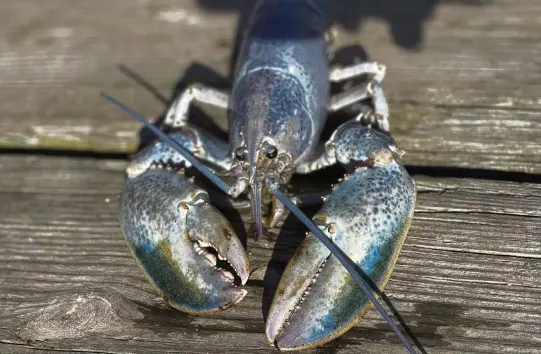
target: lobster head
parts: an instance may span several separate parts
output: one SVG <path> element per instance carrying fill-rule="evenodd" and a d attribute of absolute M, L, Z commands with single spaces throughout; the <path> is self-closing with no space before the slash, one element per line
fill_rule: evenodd
<path fill-rule="evenodd" d="M 288 180 L 291 173 L 291 157 L 286 149 L 280 151 L 272 139 L 265 139 L 258 144 L 254 143 L 237 147 L 234 151 L 234 159 L 232 171 L 235 171 L 236 175 L 242 178 L 246 178 L 249 183 L 249 197 L 253 215 L 255 220 L 255 232 L 254 236 L 257 241 L 263 232 L 262 202 L 269 202 L 270 194 L 267 189 L 266 184 L 267 178 L 271 177 L 284 183 Z"/>

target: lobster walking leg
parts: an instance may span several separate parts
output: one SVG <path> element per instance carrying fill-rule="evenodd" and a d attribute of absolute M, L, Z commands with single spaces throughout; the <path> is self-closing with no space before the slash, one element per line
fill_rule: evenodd
<path fill-rule="evenodd" d="M 366 75 L 373 76 L 377 82 L 381 82 L 385 76 L 386 70 L 385 66 L 376 62 L 363 62 L 344 67 L 338 67 L 332 68 L 329 74 L 329 80 L 332 82 L 338 82 L 354 78 L 362 75 Z"/>
<path fill-rule="evenodd" d="M 265 226 L 269 228 L 280 227 L 284 224 L 283 223 L 289 214 L 289 210 L 278 200 L 275 198 L 273 198 L 273 205 L 268 217 L 265 222 Z M 323 191 L 323 192 L 305 193 L 295 195 L 290 198 L 293 203 L 298 207 L 309 206 L 314 206 L 321 205 L 323 199 L 330 193 L 327 191 Z"/>
<path fill-rule="evenodd" d="M 330 98 L 330 102 L 328 107 L 328 111 L 332 113 L 338 111 L 359 101 L 367 99 L 372 97 L 371 92 L 370 86 L 373 82 L 368 82 L 363 84 L 355 86 L 343 92 L 336 94 Z"/>
<path fill-rule="evenodd" d="M 365 123 L 375 126 L 382 131 L 389 132 L 390 128 L 388 119 L 389 115 L 388 105 L 383 91 L 381 87 L 381 83 L 385 76 L 386 70 L 386 66 L 373 62 L 363 62 L 349 66 L 333 68 L 330 73 L 330 81 L 337 82 L 355 78 L 362 75 L 369 75 L 370 81 L 365 84 L 355 86 L 342 93 L 336 95 L 332 97 L 328 108 L 330 112 L 335 112 L 362 100 L 371 98 L 374 109 L 371 115 L 363 111 L 354 119 L 360 120 L 367 117 L 371 118 Z"/>
<path fill-rule="evenodd" d="M 388 117 L 389 117 L 389 111 L 387 101 L 384 94 L 380 84 L 376 82 L 371 88 L 372 90 L 372 96 L 374 108 L 374 113 L 373 117 L 376 119 L 370 124 L 374 124 L 380 131 L 389 132 L 390 128 Z"/>
<path fill-rule="evenodd" d="M 380 85 L 375 81 L 371 81 L 371 82 L 353 87 L 343 93 L 337 94 L 332 97 L 328 108 L 329 112 L 335 112 L 354 104 L 362 100 L 371 99 L 374 109 L 368 112 L 362 112 L 354 119 L 360 121 L 367 117 L 374 117 L 365 123 L 376 126 L 380 131 L 389 132 L 390 128 L 388 119 L 389 111 L 387 101 Z"/>
<path fill-rule="evenodd" d="M 370 153 L 380 147 L 384 147 L 388 149 L 399 157 L 404 153 L 397 147 L 396 143 L 392 137 L 365 126 L 358 121 L 352 120 L 343 124 L 335 130 L 330 139 L 326 142 L 324 151 L 319 155 L 299 166 L 296 172 L 306 174 L 339 163 L 346 167 L 350 167 L 356 163 L 369 161 Z"/>
<path fill-rule="evenodd" d="M 166 115 L 164 124 L 173 128 L 182 127 L 187 124 L 189 108 L 193 101 L 207 104 L 224 109 L 228 109 L 229 99 L 229 94 L 213 88 L 198 84 L 192 84 L 183 91 L 170 108 Z"/>

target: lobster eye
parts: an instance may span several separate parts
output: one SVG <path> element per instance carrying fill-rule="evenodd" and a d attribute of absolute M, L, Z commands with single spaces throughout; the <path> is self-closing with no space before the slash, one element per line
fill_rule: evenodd
<path fill-rule="evenodd" d="M 278 152 L 276 147 L 272 145 L 271 145 L 267 147 L 265 154 L 266 157 L 270 159 L 274 159 L 277 156 Z"/>
<path fill-rule="evenodd" d="M 247 152 L 245 148 L 244 147 L 240 147 L 236 149 L 235 154 L 235 158 L 240 161 L 242 161 L 246 160 L 247 154 Z"/>

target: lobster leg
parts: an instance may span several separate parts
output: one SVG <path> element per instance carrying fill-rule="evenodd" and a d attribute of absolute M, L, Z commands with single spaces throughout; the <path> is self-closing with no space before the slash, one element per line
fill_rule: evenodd
<path fill-rule="evenodd" d="M 391 273 L 410 225 L 413 214 L 415 198 L 415 184 L 406 171 L 398 162 L 399 154 L 392 138 L 354 121 L 350 121 L 339 127 L 327 145 L 330 149 L 329 157 L 338 162 L 351 172 L 340 184 L 333 187 L 333 191 L 313 219 L 320 229 L 358 265 L 380 290 L 384 287 Z M 355 284 L 349 274 L 324 245 L 309 233 L 290 261 L 281 279 L 267 319 L 266 330 L 268 340 L 283 350 L 297 350 L 318 346 L 340 336 L 355 324 L 368 310 L 370 302 L 366 296 Z"/>
<path fill-rule="evenodd" d="M 213 88 L 198 84 L 193 84 L 185 89 L 168 110 L 164 123 L 166 125 L 175 128 L 182 127 L 187 124 L 189 108 L 194 101 L 201 103 L 207 104 L 224 109 L 228 109 L 229 103 L 229 94 Z"/>
<path fill-rule="evenodd" d="M 388 104 L 381 86 L 381 82 L 385 76 L 386 70 L 386 66 L 373 62 L 363 62 L 344 67 L 336 67 L 330 71 L 330 81 L 337 82 L 355 78 L 362 75 L 367 75 L 371 77 L 370 81 L 365 84 L 355 86 L 343 92 L 332 97 L 328 108 L 329 112 L 335 112 L 365 99 L 371 99 L 374 109 L 371 115 L 362 111 L 355 119 L 359 121 L 367 116 L 371 119 L 365 123 L 377 126 L 380 130 L 388 133 L 390 129 L 388 118 L 389 114 Z"/>
<path fill-rule="evenodd" d="M 370 123 L 373 124 L 380 130 L 388 133 L 390 129 L 390 126 L 388 118 L 389 116 L 389 111 L 387 101 L 383 91 L 380 84 L 376 82 L 371 88 L 371 93 L 374 107 L 375 107 L 373 116 L 376 120 Z"/>
<path fill-rule="evenodd" d="M 283 223 L 289 214 L 289 210 L 278 200 L 274 197 L 272 200 L 272 208 L 267 219 L 265 220 L 265 224 L 268 228 L 281 227 Z M 296 194 L 290 198 L 295 205 L 299 207 L 321 205 L 324 198 L 328 196 L 329 192 L 326 191 L 317 193 L 312 193 Z"/>
<path fill-rule="evenodd" d="M 368 81 L 367 83 L 360 85 L 355 86 L 351 88 L 344 92 L 335 95 L 331 97 L 328 109 L 329 112 L 335 112 L 340 110 L 359 101 L 367 99 L 372 97 L 372 93 L 369 86 L 373 83 Z"/>
<path fill-rule="evenodd" d="M 342 93 L 337 94 L 332 97 L 329 104 L 328 109 L 329 112 L 335 112 L 365 99 L 371 99 L 374 108 L 373 113 L 368 115 L 373 117 L 373 121 L 367 122 L 370 124 L 374 124 L 381 130 L 385 132 L 389 132 L 389 123 L 388 118 L 389 114 L 389 110 L 386 98 L 380 85 L 374 78 L 373 80 L 365 84 L 355 86 Z M 354 119 L 359 121 L 367 115 L 366 112 L 363 112 Z"/>
<path fill-rule="evenodd" d="M 200 128 L 187 125 L 179 132 L 169 134 L 169 136 L 179 143 L 198 158 L 224 170 L 228 170 L 232 163 L 232 158 L 228 155 L 229 151 L 229 144 L 211 135 Z M 182 164 L 186 167 L 192 166 L 184 157 L 168 144 L 160 141 L 156 141 L 138 153 L 130 162 L 127 169 L 128 175 L 136 175 L 146 170 L 154 163 L 158 163 L 178 165 Z"/>
<path fill-rule="evenodd" d="M 313 160 L 305 162 L 298 167 L 296 172 L 306 174 L 335 164 L 338 162 L 347 168 L 361 161 L 369 161 L 370 153 L 381 147 L 387 148 L 399 157 L 403 156 L 404 152 L 398 148 L 394 139 L 389 135 L 381 133 L 374 129 L 365 126 L 357 121 L 353 120 L 345 123 L 338 127 L 332 135 L 330 139 L 326 142 L 324 152 L 317 156 Z M 358 147 L 362 144 L 362 148 Z"/>
<path fill-rule="evenodd" d="M 379 83 L 382 81 L 385 76 L 386 70 L 385 66 L 376 62 L 362 62 L 343 67 L 336 67 L 331 70 L 329 76 L 329 80 L 332 82 L 338 82 L 354 78 L 362 75 L 366 75 L 373 76 L 375 80 Z"/>

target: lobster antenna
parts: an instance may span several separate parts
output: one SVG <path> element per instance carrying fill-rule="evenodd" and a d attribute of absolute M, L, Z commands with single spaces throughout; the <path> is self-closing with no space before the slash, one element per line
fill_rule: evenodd
<path fill-rule="evenodd" d="M 117 67 L 121 72 L 129 78 L 133 80 L 137 83 L 142 86 L 148 91 L 159 101 L 164 105 L 168 105 L 169 101 L 159 90 L 143 77 L 134 70 L 130 68 L 123 64 L 118 64 Z"/>
<path fill-rule="evenodd" d="M 269 190 L 287 208 L 319 239 L 340 262 L 350 274 L 356 283 L 374 305 L 377 310 L 396 335 L 398 336 L 406 350 L 411 354 L 417 354 L 414 350 L 403 334 L 386 312 L 381 303 L 373 295 L 371 287 L 363 277 L 364 273 L 338 246 L 317 227 L 315 223 L 311 220 L 284 194 L 280 191 L 278 182 L 272 178 L 268 178 L 266 182 Z M 382 291 L 375 287 L 380 292 Z"/>
<path fill-rule="evenodd" d="M 269 191 L 293 213 L 329 250 L 341 263 L 350 274 L 361 289 L 374 305 L 383 318 L 399 338 L 404 346 L 410 354 L 417 354 L 413 349 L 400 330 L 385 311 L 382 305 L 374 296 L 370 287 L 361 274 L 362 270 L 337 246 L 285 195 L 279 189 L 279 184 L 273 179 L 268 179 L 266 182 Z M 199 171 L 203 174 L 220 189 L 227 194 L 229 190 L 229 186 L 205 166 L 180 144 L 168 136 L 153 125 L 140 115 L 108 94 L 102 92 L 101 96 L 131 116 L 138 121 L 142 123 L 156 135 L 175 149 Z"/>
<path fill-rule="evenodd" d="M 101 96 L 122 110 L 130 115 L 138 121 L 144 124 L 146 128 L 150 129 L 153 133 L 166 142 L 176 150 L 200 172 L 204 175 L 220 189 L 227 194 L 229 190 L 229 186 L 205 166 L 196 158 L 179 143 L 168 136 L 153 125 L 140 115 L 108 94 L 102 92 Z"/>

